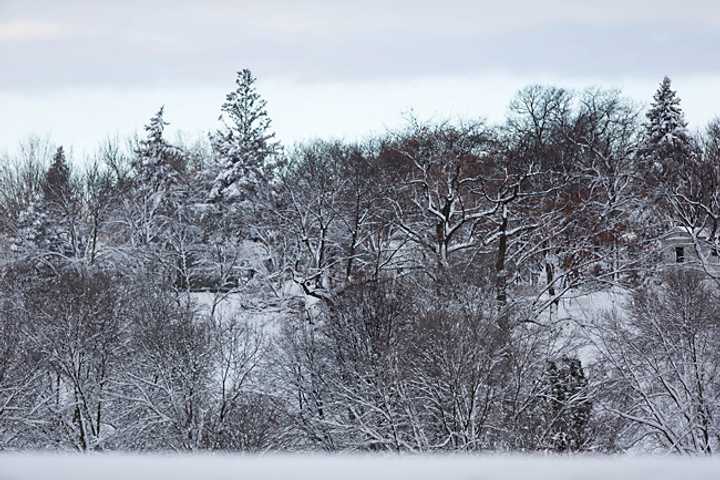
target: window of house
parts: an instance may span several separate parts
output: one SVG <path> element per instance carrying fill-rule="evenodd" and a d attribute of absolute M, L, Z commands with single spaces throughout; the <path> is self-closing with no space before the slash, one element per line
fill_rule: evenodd
<path fill-rule="evenodd" d="M 683 263 L 685 260 L 685 256 L 684 247 L 676 247 L 675 250 L 675 255 L 676 263 Z"/>

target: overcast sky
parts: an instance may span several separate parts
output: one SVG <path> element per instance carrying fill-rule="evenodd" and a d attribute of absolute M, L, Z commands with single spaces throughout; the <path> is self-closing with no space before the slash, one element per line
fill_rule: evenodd
<path fill-rule="evenodd" d="M 663 75 L 670 75 L 692 125 L 698 127 L 720 112 L 720 1 L 714 0 L 397 0 L 195 0 L 0 0 L 0 151 L 9 150 L 30 133 L 50 136 L 53 141 L 88 152 L 107 135 L 127 135 L 139 129 L 163 103 L 172 127 L 195 135 L 214 126 L 224 95 L 232 88 L 236 70 L 246 67 L 255 71 L 279 136 L 287 142 L 318 136 L 355 137 L 397 126 L 410 108 L 422 117 L 485 117 L 492 121 L 501 119 L 513 92 L 530 83 L 550 83 L 570 87 L 597 86 L 618 87 L 639 101 L 648 101 Z"/>

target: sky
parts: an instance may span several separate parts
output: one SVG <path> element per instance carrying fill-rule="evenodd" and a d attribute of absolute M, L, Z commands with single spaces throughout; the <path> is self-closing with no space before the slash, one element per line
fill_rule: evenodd
<path fill-rule="evenodd" d="M 357 138 L 400 126 L 409 111 L 424 119 L 481 118 L 500 122 L 515 91 L 529 84 L 551 84 L 571 88 L 595 86 L 620 89 L 636 101 L 648 103 L 664 74 L 672 78 L 691 126 L 698 128 L 720 113 L 720 54 L 720 3 L 716 0 L 440 0 L 203 0 L 0 0 L 0 151 L 10 151 L 31 134 L 43 136 L 78 152 L 91 153 L 107 136 L 125 137 L 137 131 L 164 104 L 171 136 L 182 130 L 187 137 L 200 136 L 217 125 L 218 111 L 226 93 L 233 88 L 235 72 L 248 67 L 258 76 L 258 89 L 265 98 L 279 138 L 288 143 L 316 137 Z"/>

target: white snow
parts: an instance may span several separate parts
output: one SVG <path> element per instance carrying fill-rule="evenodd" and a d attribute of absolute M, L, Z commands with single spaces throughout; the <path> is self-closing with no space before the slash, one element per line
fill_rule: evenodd
<path fill-rule="evenodd" d="M 619 288 L 616 288 L 578 295 L 568 294 L 561 299 L 558 311 L 558 318 L 570 318 L 577 323 L 584 324 L 590 323 L 600 315 L 610 312 L 617 309 L 622 309 L 628 300 L 628 292 Z"/>
<path fill-rule="evenodd" d="M 197 480 L 253 479 L 274 480 L 306 479 L 317 480 L 474 480 L 531 480 L 535 479 L 570 480 L 610 480 L 614 479 L 641 480 L 711 479 L 720 477 L 720 460 L 709 457 L 603 457 L 585 456 L 569 457 L 547 456 L 475 456 L 455 455 L 421 456 L 369 456 L 267 455 L 263 456 L 223 455 L 107 455 L 103 454 L 79 455 L 11 454 L 0 456 L 0 480 L 123 480 L 127 479 L 138 480 Z"/>

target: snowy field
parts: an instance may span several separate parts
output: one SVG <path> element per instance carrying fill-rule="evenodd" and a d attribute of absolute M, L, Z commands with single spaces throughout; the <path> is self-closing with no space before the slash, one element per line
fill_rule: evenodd
<path fill-rule="evenodd" d="M 597 457 L 509 456 L 466 456 L 456 455 L 427 457 L 413 456 L 256 456 L 151 456 L 93 455 L 85 456 L 28 454 L 0 455 L 0 480 L 185 480 L 261 479 L 266 480 L 392 480 L 532 480 L 537 479 L 570 480 L 588 479 L 592 480 L 633 479 L 671 480 L 720 479 L 720 460 L 707 457 Z"/>

